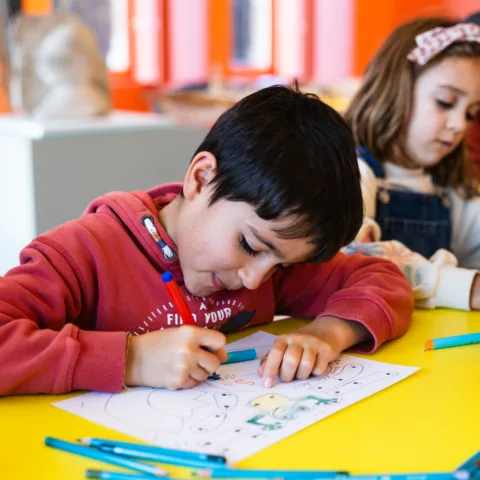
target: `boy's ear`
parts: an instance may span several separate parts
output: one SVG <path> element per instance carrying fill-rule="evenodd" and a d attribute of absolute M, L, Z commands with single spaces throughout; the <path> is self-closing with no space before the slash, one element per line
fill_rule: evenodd
<path fill-rule="evenodd" d="M 216 157 L 209 152 L 203 151 L 196 154 L 190 164 L 184 179 L 183 192 L 185 198 L 191 200 L 202 191 L 214 177 L 217 165 Z"/>

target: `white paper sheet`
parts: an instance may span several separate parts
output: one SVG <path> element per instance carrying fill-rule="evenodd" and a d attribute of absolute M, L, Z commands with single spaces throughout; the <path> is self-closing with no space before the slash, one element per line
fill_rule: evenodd
<path fill-rule="evenodd" d="M 93 392 L 55 403 L 55 406 L 97 423 L 151 443 L 166 447 L 206 452 L 225 455 L 230 462 L 237 462 L 326 417 L 400 381 L 415 372 L 418 368 L 389 364 L 343 354 L 338 361 L 331 365 L 324 376 L 288 383 L 279 383 L 270 389 L 265 389 L 257 373 L 259 361 L 273 343 L 275 336 L 264 332 L 258 332 L 250 336 L 226 346 L 228 351 L 246 348 L 257 348 L 257 359 L 247 362 L 223 365 L 219 368 L 220 380 L 208 380 L 194 389 L 173 391 L 163 389 L 143 388 L 130 389 L 118 394 L 97 393 Z"/>

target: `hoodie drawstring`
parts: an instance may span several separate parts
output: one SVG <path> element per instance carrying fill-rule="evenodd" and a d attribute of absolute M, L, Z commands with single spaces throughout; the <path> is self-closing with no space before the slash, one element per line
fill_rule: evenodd
<path fill-rule="evenodd" d="M 165 242 L 160 236 L 154 224 L 152 216 L 146 216 L 142 218 L 142 222 L 154 240 L 160 247 L 163 253 L 164 258 L 169 261 L 173 261 L 177 257 L 177 253 L 169 246 Z"/>

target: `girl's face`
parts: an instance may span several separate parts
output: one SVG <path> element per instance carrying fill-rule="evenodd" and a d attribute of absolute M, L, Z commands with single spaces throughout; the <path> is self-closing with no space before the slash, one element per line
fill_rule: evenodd
<path fill-rule="evenodd" d="M 419 167 L 430 167 L 437 164 L 463 141 L 467 127 L 480 110 L 480 59 L 451 57 L 444 60 L 423 72 L 415 83 L 412 114 L 407 129 L 403 150 L 408 159 Z"/>

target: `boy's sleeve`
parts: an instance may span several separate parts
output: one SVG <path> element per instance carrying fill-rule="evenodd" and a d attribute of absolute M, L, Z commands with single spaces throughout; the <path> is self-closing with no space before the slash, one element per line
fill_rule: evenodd
<path fill-rule="evenodd" d="M 276 301 L 276 313 L 306 318 L 329 316 L 362 323 L 370 332 L 374 340 L 361 345 L 355 349 L 364 353 L 371 353 L 386 341 L 401 336 L 408 328 L 414 307 L 412 289 L 402 272 L 392 263 L 380 259 L 357 255 L 348 256 L 340 252 L 335 258 L 326 263 L 297 265 L 276 274 L 273 279 Z"/>
<path fill-rule="evenodd" d="M 81 271 L 69 255 L 40 240 L 36 240 L 21 252 L 21 264 L 0 278 L 0 395 L 35 393 L 62 393 L 81 389 L 111 391 L 120 391 L 123 383 L 126 341 L 126 333 L 86 331 L 73 325 L 79 321 L 93 329 L 95 320 L 86 308 L 88 293 Z"/>

